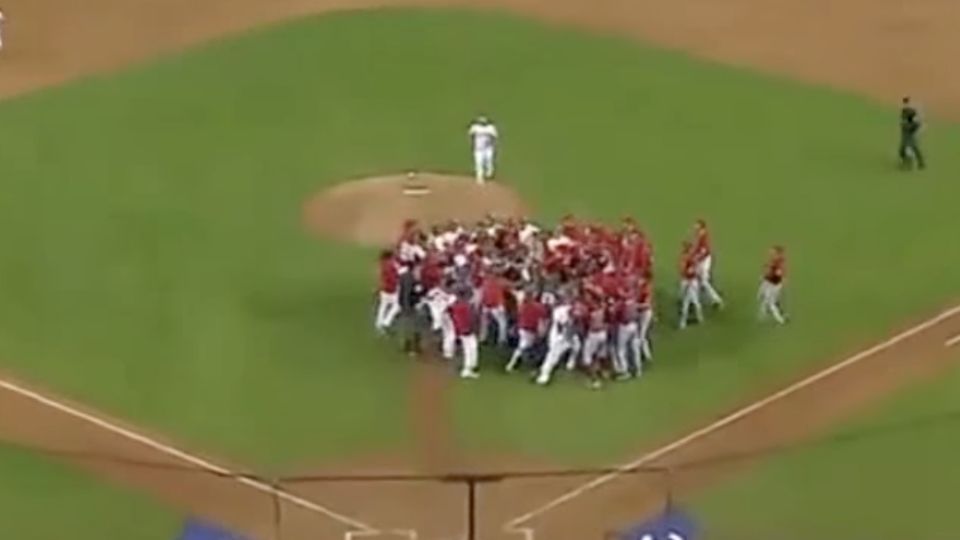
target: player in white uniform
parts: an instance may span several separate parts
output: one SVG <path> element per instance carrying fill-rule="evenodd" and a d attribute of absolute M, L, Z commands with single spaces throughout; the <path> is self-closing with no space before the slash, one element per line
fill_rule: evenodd
<path fill-rule="evenodd" d="M 3 30 L 4 20 L 5 18 L 2 10 L 0 10 L 0 50 L 4 49 L 3 48 Z"/>
<path fill-rule="evenodd" d="M 470 126 L 468 132 L 472 143 L 476 181 L 481 184 L 494 177 L 495 150 L 498 138 L 498 130 L 486 117 L 480 116 Z"/>
<path fill-rule="evenodd" d="M 546 385 L 550 382 L 553 372 L 565 354 L 572 350 L 573 344 L 573 323 L 571 315 L 571 304 L 565 299 L 559 302 L 553 309 L 551 326 L 549 331 L 548 352 L 541 366 L 536 382 L 540 385 Z"/>

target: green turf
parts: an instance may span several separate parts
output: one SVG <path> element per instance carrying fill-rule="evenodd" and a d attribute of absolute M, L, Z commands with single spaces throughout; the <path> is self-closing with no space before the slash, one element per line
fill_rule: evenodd
<path fill-rule="evenodd" d="M 923 388 L 911 389 L 833 435 L 806 447 L 767 459 L 748 474 L 699 496 L 693 506 L 703 520 L 708 539 L 733 540 L 823 538 L 910 538 L 930 540 L 953 537 L 956 529 L 956 493 L 960 492 L 960 470 L 955 465 L 957 448 L 960 443 L 960 369 L 954 369 L 949 375 Z"/>
<path fill-rule="evenodd" d="M 644 381 L 597 395 L 565 381 L 546 391 L 529 387 L 522 379 L 488 376 L 457 394 L 458 427 L 463 443 L 566 460 L 606 460 L 665 430 L 674 431 L 736 400 L 739 394 L 879 337 L 909 314 L 926 314 L 960 289 L 950 278 L 960 259 L 953 220 L 958 186 L 960 130 L 935 123 L 925 137 L 932 168 L 922 175 L 906 175 L 892 169 L 896 113 L 853 97 L 720 67 L 615 39 L 585 35 L 502 16 L 461 12 L 386 11 L 338 14 L 266 30 L 124 72 L 0 104 L 1 201 L 0 354 L 5 368 L 185 440 L 187 444 L 275 468 L 329 460 L 336 456 L 411 443 L 403 417 L 409 375 L 407 362 L 370 332 L 371 252 L 307 239 L 299 225 L 300 205 L 314 190 L 349 177 L 408 169 L 469 170 L 464 124 L 480 110 L 495 117 L 503 134 L 502 173 L 548 220 L 568 211 L 613 220 L 628 212 L 638 216 L 656 240 L 661 294 L 672 294 L 675 248 L 696 216 L 711 220 L 718 250 L 716 279 L 733 307 L 683 337 L 667 329 L 657 332 L 657 369 Z M 788 301 L 796 321 L 786 329 L 760 328 L 753 323 L 754 289 L 766 248 L 773 241 L 788 245 L 792 272 Z M 670 301 L 663 299 L 664 327 L 672 322 Z"/>
<path fill-rule="evenodd" d="M 56 462 L 53 458 L 43 457 L 23 449 L 0 443 L 0 468 L 3 472 L 0 489 L 0 537 L 21 540 L 84 539 L 114 539 L 169 540 L 174 537 L 180 525 L 180 517 L 170 510 L 143 496 L 103 484 L 87 476 Z"/>

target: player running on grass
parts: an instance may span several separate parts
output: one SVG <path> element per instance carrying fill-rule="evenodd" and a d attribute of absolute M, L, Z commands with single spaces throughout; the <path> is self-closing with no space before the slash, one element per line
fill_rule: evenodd
<path fill-rule="evenodd" d="M 506 367 L 506 371 L 512 372 L 525 357 L 530 354 L 540 338 L 543 326 L 549 319 L 549 311 L 546 305 L 538 299 L 533 292 L 527 292 L 524 296 L 517 309 L 518 342 L 509 362 Z"/>
<path fill-rule="evenodd" d="M 697 271 L 699 282 L 700 292 L 705 293 L 710 303 L 716 307 L 723 308 L 723 299 L 712 284 L 713 255 L 709 232 L 706 224 L 704 220 L 700 219 L 695 223 L 694 234 L 694 254 L 697 264 Z"/>
<path fill-rule="evenodd" d="M 758 294 L 759 304 L 759 317 L 762 322 L 770 315 L 778 324 L 783 324 L 787 321 L 780 305 L 780 298 L 786 273 L 786 265 L 784 247 L 776 246 L 771 249 L 770 257 L 766 265 Z"/>
<path fill-rule="evenodd" d="M 685 329 L 689 321 L 691 309 L 698 324 L 703 322 L 703 311 L 700 299 L 700 283 L 698 269 L 698 261 L 692 243 L 683 241 L 679 266 L 680 278 L 680 312 L 679 329 Z"/>
<path fill-rule="evenodd" d="M 535 382 L 540 385 L 547 385 L 551 380 L 553 372 L 561 361 L 565 354 L 570 353 L 573 346 L 573 333 L 570 297 L 569 292 L 563 291 L 552 311 L 552 320 L 548 338 L 548 349 L 546 357 L 540 367 L 539 373 Z"/>

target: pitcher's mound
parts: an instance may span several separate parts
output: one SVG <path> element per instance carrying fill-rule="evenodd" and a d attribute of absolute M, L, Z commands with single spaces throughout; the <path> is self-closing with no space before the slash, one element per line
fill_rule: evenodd
<path fill-rule="evenodd" d="M 307 202 L 304 209 L 304 222 L 309 231 L 319 236 L 371 246 L 385 246 L 396 242 L 405 220 L 414 219 L 425 225 L 437 224 L 454 219 L 466 222 L 472 222 L 491 214 L 501 217 L 520 217 L 526 215 L 526 207 L 515 192 L 497 181 L 479 185 L 471 178 L 431 173 L 416 173 L 360 179 L 341 184 L 320 192 Z"/>

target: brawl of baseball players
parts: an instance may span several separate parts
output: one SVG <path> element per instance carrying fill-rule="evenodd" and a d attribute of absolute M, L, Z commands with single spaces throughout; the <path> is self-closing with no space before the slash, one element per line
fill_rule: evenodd
<path fill-rule="evenodd" d="M 651 331 L 658 314 L 654 296 L 653 245 L 634 219 L 627 216 L 617 228 L 582 221 L 566 215 L 556 228 L 547 229 L 529 219 L 489 217 L 469 226 L 455 221 L 440 225 L 423 225 L 412 219 L 405 222 L 395 246 L 380 252 L 378 301 L 374 326 L 379 333 L 400 332 L 406 353 L 417 355 L 438 352 L 446 361 L 455 362 L 459 351 L 459 375 L 466 380 L 479 377 L 481 345 L 500 359 L 498 368 L 510 372 L 522 369 L 530 371 L 537 385 L 548 385 L 559 368 L 582 372 L 591 388 L 601 388 L 605 381 L 639 378 L 654 359 Z M 705 306 L 719 311 L 725 301 L 712 283 L 713 257 L 710 233 L 704 220 L 696 220 L 691 239 L 683 241 L 678 266 L 678 327 L 683 330 L 692 322 L 705 323 Z M 787 321 L 780 300 L 786 270 L 784 249 L 775 245 L 764 268 L 758 295 L 758 318 L 782 324 Z M 482 117 L 470 127 L 478 184 L 493 178 L 493 149 L 498 133 L 490 122 Z"/>

